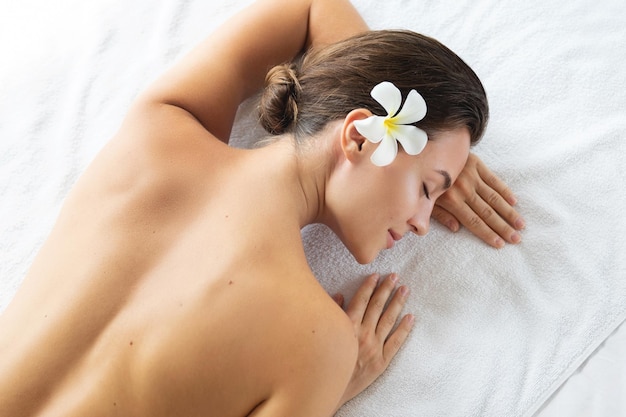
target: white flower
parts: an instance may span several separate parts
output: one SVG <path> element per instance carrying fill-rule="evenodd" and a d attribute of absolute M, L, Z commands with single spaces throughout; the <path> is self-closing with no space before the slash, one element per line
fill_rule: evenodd
<path fill-rule="evenodd" d="M 357 131 L 372 143 L 380 143 L 372 155 L 371 162 L 378 166 L 387 166 L 395 159 L 398 149 L 397 141 L 401 143 L 404 150 L 410 155 L 417 155 L 425 148 L 428 138 L 426 132 L 410 124 L 423 119 L 427 111 L 427 106 L 422 96 L 416 90 L 411 90 L 407 97 L 402 109 L 398 112 L 402 103 L 402 96 L 400 91 L 392 82 L 384 81 L 374 87 L 371 92 L 371 96 L 388 112 L 386 117 L 374 115 L 362 120 L 358 120 L 354 123 Z"/>

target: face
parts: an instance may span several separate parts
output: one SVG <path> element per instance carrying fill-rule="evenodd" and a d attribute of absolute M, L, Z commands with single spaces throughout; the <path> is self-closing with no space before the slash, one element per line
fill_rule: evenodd
<path fill-rule="evenodd" d="M 466 127 L 439 134 L 434 140 L 429 140 L 425 148 L 419 155 L 413 156 L 406 154 L 400 147 L 397 157 L 390 165 L 383 167 L 376 166 L 369 161 L 369 157 L 377 145 L 366 141 L 362 145 L 363 158 L 353 162 L 341 174 L 335 184 L 335 190 L 327 194 L 327 199 L 335 196 L 334 200 L 326 203 L 334 205 L 334 220 L 330 226 L 359 263 L 368 263 L 374 260 L 381 250 L 390 248 L 407 233 L 412 232 L 421 236 L 428 233 L 430 218 L 436 199 L 443 194 L 456 179 L 462 170 L 469 154 L 470 136 Z"/>

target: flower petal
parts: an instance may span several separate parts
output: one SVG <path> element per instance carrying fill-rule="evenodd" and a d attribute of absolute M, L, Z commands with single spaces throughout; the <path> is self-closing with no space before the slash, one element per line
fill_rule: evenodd
<path fill-rule="evenodd" d="M 407 97 L 403 106 L 399 114 L 394 119 L 395 124 L 411 124 L 421 120 L 425 117 L 427 110 L 427 106 L 425 101 L 421 95 L 415 90 L 411 90 Z"/>
<path fill-rule="evenodd" d="M 374 87 L 371 92 L 371 96 L 380 104 L 381 104 L 386 111 L 388 116 L 394 116 L 400 108 L 402 101 L 402 95 L 399 89 L 392 83 L 387 81 L 383 81 Z"/>
<path fill-rule="evenodd" d="M 385 136 L 377 148 L 372 154 L 370 159 L 372 163 L 378 166 L 385 166 L 390 164 L 395 158 L 397 154 L 398 148 L 397 141 L 393 137 L 389 135 L 385 135 Z"/>
<path fill-rule="evenodd" d="M 428 139 L 426 132 L 412 125 L 396 125 L 393 134 L 400 143 L 407 154 L 412 155 L 416 155 L 422 152 L 427 143 Z"/>
<path fill-rule="evenodd" d="M 370 116 L 369 118 L 354 121 L 354 125 L 358 132 L 371 142 L 376 143 L 380 142 L 382 140 L 386 133 L 387 128 L 385 126 L 385 117 L 379 116 Z"/>

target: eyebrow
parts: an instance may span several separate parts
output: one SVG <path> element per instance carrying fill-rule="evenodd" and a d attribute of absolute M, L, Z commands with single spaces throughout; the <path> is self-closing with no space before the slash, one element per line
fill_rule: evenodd
<path fill-rule="evenodd" d="M 450 188 L 451 186 L 451 179 L 450 175 L 447 171 L 443 170 L 438 170 L 435 172 L 437 172 L 443 176 L 444 178 L 444 184 L 443 189 L 446 190 Z"/>

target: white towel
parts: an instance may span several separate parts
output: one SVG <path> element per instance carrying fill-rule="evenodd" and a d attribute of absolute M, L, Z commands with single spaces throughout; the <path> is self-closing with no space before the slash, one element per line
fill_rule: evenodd
<path fill-rule="evenodd" d="M 329 230 L 317 225 L 302 231 L 311 266 L 328 292 L 342 292 L 349 298 L 368 272 L 397 272 L 413 292 L 406 309 L 418 318 L 408 341 L 385 374 L 370 388 L 339 411 L 339 416 L 530 416 L 626 317 L 626 224 L 623 213 L 626 203 L 624 163 L 626 151 L 626 5 L 621 1 L 566 0 L 553 2 L 500 0 L 470 1 L 353 0 L 372 28 L 409 28 L 437 38 L 461 55 L 482 78 L 490 98 L 491 120 L 485 137 L 474 151 L 515 190 L 527 226 L 520 245 L 493 250 L 463 229 L 454 235 L 435 223 L 425 238 L 407 237 L 369 266 L 358 266 Z M 92 2 L 27 0 L 0 4 L 0 48 L 4 54 L 0 82 L 0 309 L 6 306 L 55 218 L 63 198 L 77 177 L 119 125 L 133 97 L 156 76 L 226 18 L 251 0 L 212 2 L 174 0 L 169 2 L 98 0 Z M 248 142 L 254 118 L 243 115 L 234 134 L 237 145 Z"/>

